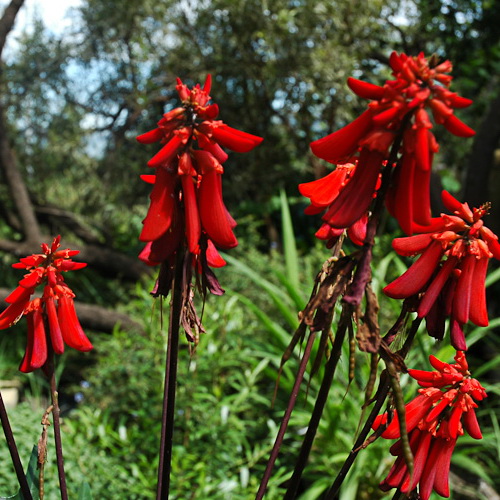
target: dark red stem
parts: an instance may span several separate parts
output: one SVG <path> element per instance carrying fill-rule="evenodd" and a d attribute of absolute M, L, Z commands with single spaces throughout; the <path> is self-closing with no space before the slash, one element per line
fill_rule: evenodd
<path fill-rule="evenodd" d="M 160 445 L 157 492 L 156 500 L 166 500 L 169 496 L 172 450 L 174 426 L 177 371 L 179 336 L 183 296 L 184 251 L 179 248 L 175 264 L 174 277 L 172 287 L 167 350 L 165 374 L 163 406 L 161 438 Z"/>
<path fill-rule="evenodd" d="M 290 480 L 284 500 L 293 500 L 296 496 L 304 468 L 307 462 L 328 396 L 338 362 L 340 358 L 343 341 L 346 333 L 348 324 L 351 320 L 352 311 L 350 306 L 345 303 L 341 316 L 330 356 L 325 366 L 325 370 L 323 378 L 311 417 L 307 431 L 302 444 L 293 474 Z"/>
<path fill-rule="evenodd" d="M 280 428 L 268 461 L 264 475 L 257 493 L 256 500 L 261 500 L 265 493 L 274 465 L 279 453 L 287 427 L 299 393 L 299 391 L 310 356 L 315 337 L 315 333 L 313 331 L 309 336 L 297 374 L 287 407 L 281 423 Z"/>
<path fill-rule="evenodd" d="M 49 340 L 48 345 L 48 360 L 45 366 L 47 376 L 49 380 L 53 411 L 52 409 L 55 444 L 57 467 L 59 477 L 61 500 L 68 500 L 66 478 L 64 468 L 64 463 L 60 424 L 60 410 L 58 400 L 57 384 L 55 374 L 55 367 L 54 352 L 51 344 Z"/>
<path fill-rule="evenodd" d="M 22 465 L 8 417 L 1 393 L 0 394 L 0 417 L 6 440 L 10 453 L 16 474 L 24 500 L 33 500 Z"/>

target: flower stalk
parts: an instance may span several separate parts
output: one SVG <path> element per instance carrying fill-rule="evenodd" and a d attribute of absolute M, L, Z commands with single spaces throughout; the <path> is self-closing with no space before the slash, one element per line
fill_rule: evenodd
<path fill-rule="evenodd" d="M 0 394 L 0 419 L 13 464 L 20 488 L 21 491 L 25 500 L 33 500 L 22 465 L 15 440 L 1 393 Z"/>
<path fill-rule="evenodd" d="M 333 379 L 341 354 L 342 346 L 349 323 L 352 317 L 352 308 L 349 304 L 344 304 L 329 359 L 325 365 L 325 371 L 308 427 L 307 431 L 302 444 L 293 474 L 289 483 L 287 491 L 283 500 L 293 500 L 296 496 L 303 471 L 307 462 L 328 396 Z"/>
<path fill-rule="evenodd" d="M 165 500 L 169 498 L 171 464 L 175 413 L 175 404 L 179 339 L 183 298 L 184 252 L 179 251 L 176 258 L 171 300 L 166 360 L 161 435 L 159 460 L 157 493 L 156 500 Z"/>
<path fill-rule="evenodd" d="M 44 368 L 49 381 L 52 405 L 52 413 L 54 433 L 55 446 L 57 466 L 58 471 L 61 500 L 68 500 L 66 477 L 64 466 L 64 461 L 62 445 L 60 418 L 60 409 L 59 405 L 57 383 L 55 373 L 55 357 L 51 342 L 48 342 L 48 358 Z"/>

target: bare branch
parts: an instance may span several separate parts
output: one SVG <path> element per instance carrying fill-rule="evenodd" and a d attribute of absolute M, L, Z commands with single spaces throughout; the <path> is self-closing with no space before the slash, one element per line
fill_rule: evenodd
<path fill-rule="evenodd" d="M 13 27 L 17 14 L 24 2 L 24 0 L 12 0 L 8 6 L 6 7 L 0 20 L 0 59 L 2 54 L 5 45 L 6 39 Z"/>

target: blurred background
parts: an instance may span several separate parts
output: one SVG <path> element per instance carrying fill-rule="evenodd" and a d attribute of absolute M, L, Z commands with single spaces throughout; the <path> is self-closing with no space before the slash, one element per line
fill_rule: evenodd
<path fill-rule="evenodd" d="M 2 1 L 0 29 L 0 299 L 5 297 L 21 277 L 10 265 L 61 233 L 65 247 L 78 248 L 89 267 L 66 278 L 78 297 L 80 319 L 96 349 L 88 354 L 68 352 L 59 358 L 64 441 L 71 498 L 86 479 L 96 499 L 154 499 L 166 334 L 159 320 L 162 304 L 149 296 L 155 273 L 138 262 L 140 227 L 148 206 L 149 186 L 138 179 L 157 146 L 139 146 L 134 137 L 152 128 L 164 112 L 179 104 L 174 82 L 178 75 L 190 86 L 213 74 L 212 96 L 225 123 L 265 138 L 264 143 L 249 154 L 230 154 L 223 181 L 225 202 L 239 224 L 235 232 L 241 244 L 229 253 L 228 266 L 217 273 L 226 295 L 208 298 L 203 317 L 206 330 L 195 352 L 181 351 L 172 499 L 249 499 L 255 496 L 293 381 L 299 352 L 285 366 L 274 407 L 271 402 L 280 358 L 297 324 L 297 313 L 307 302 L 315 275 L 329 253 L 314 237 L 320 217 L 305 216 L 296 185 L 325 175 L 331 166 L 310 154 L 309 143 L 347 124 L 367 106 L 345 86 L 348 75 L 381 85 L 391 76 L 386 63 L 392 50 L 414 55 L 422 51 L 454 62 L 452 89 L 475 103 L 457 115 L 478 132 L 474 139 L 458 139 L 439 127 L 434 128 L 441 149 L 434 162 L 433 192 L 445 188 L 474 207 L 490 200 L 494 205 L 486 225 L 499 232 L 500 224 L 500 3 L 493 0 L 340 0 L 336 1 L 298 0 L 74 0 L 62 3 L 49 0 Z M 461 438 L 452 463 L 452 499 L 496 499 L 500 490 L 499 351 L 494 329 L 500 325 L 499 274 L 492 263 L 488 285 L 490 328 L 469 328 L 473 375 L 481 380 L 490 396 L 478 412 L 485 439 Z M 330 485 L 354 441 L 369 371 L 369 359 L 359 352 L 355 380 L 348 386 L 348 354 L 346 349 L 301 488 L 301 500 L 317 500 Z M 22 375 L 17 369 L 25 348 L 25 322 L 0 333 L 0 383 L 20 396 L 9 412 L 25 465 L 41 431 L 40 421 L 47 404 L 48 389 L 41 374 Z M 360 455 L 342 491 L 341 500 L 391 498 L 377 489 L 392 463 L 387 442 L 377 441 Z M 266 498 L 280 499 L 306 426 L 322 374 L 315 374 L 300 397 Z M 374 287 L 378 291 L 407 265 L 389 249 L 393 237 L 402 235 L 393 220 L 386 218 L 375 254 Z M 453 353 L 446 340 L 438 345 L 422 332 L 407 364 L 426 368 L 429 352 L 449 361 Z M 0 439 L 0 496 L 13 494 L 17 485 L 6 447 Z M 387 329 L 398 315 L 399 303 L 382 297 L 381 327 Z M 49 448 L 46 497 L 57 498 L 54 450 Z M 12 30 L 6 19 L 8 6 L 17 18 Z M 416 385 L 407 379 L 407 398 L 416 392 Z M 434 195 L 434 207 L 439 212 L 439 195 Z"/>

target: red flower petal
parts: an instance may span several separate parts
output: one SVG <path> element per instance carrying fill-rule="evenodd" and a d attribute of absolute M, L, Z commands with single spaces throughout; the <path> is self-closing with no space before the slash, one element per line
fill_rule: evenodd
<path fill-rule="evenodd" d="M 331 204 L 338 195 L 340 191 L 344 186 L 345 180 L 347 176 L 348 170 L 344 168 L 338 168 L 325 177 L 311 182 L 299 184 L 298 188 L 300 193 L 304 196 L 310 198 L 311 202 L 317 207 L 324 208 Z"/>
<path fill-rule="evenodd" d="M 16 322 L 16 321 L 22 314 L 29 302 L 29 295 L 23 300 L 19 300 L 12 304 L 7 307 L 0 315 L 0 329 L 4 329 L 9 327 Z"/>
<path fill-rule="evenodd" d="M 181 229 L 181 225 L 174 222 L 167 232 L 151 244 L 149 255 L 149 259 L 153 262 L 161 263 L 169 258 L 179 247 L 183 235 Z"/>
<path fill-rule="evenodd" d="M 164 134 L 163 130 L 160 128 L 156 128 L 138 136 L 136 138 L 137 141 L 143 144 L 149 144 L 154 143 L 159 141 L 163 138 Z"/>
<path fill-rule="evenodd" d="M 175 204 L 174 193 L 175 195 L 175 175 L 168 172 L 163 168 L 157 168 L 156 181 L 150 196 L 151 202 L 147 215 L 143 222 L 144 226 L 139 239 L 142 241 L 152 241 L 158 238 L 168 230 L 172 222 L 172 217 Z"/>
<path fill-rule="evenodd" d="M 365 213 L 364 215 L 347 229 L 347 233 L 352 242 L 359 246 L 363 246 L 366 236 L 368 220 L 368 215 Z"/>
<path fill-rule="evenodd" d="M 448 399 L 444 399 L 438 403 L 429 413 L 426 417 L 425 421 L 430 423 L 431 422 L 437 419 L 442 412 L 449 406 L 450 402 Z"/>
<path fill-rule="evenodd" d="M 463 411 L 462 407 L 458 405 L 454 407 L 449 418 L 448 423 L 448 431 L 451 438 L 456 440 L 459 434 L 459 430 L 460 422 L 462 415 Z"/>
<path fill-rule="evenodd" d="M 482 435 L 477 419 L 474 409 L 470 409 L 469 411 L 463 413 L 463 420 L 462 422 L 465 429 L 469 435 L 475 439 L 482 439 Z"/>
<path fill-rule="evenodd" d="M 222 199 L 221 184 L 220 174 L 213 170 L 203 174 L 199 190 L 199 206 L 202 225 L 210 238 L 217 246 L 224 248 L 232 248 L 238 244 L 231 227 L 231 223 L 227 215 L 227 211 Z"/>
<path fill-rule="evenodd" d="M 263 138 L 238 130 L 224 124 L 220 126 L 214 127 L 211 132 L 214 139 L 224 147 L 236 152 L 243 153 L 251 151 L 263 141 Z"/>
<path fill-rule="evenodd" d="M 64 351 L 64 344 L 62 334 L 59 323 L 56 308 L 53 297 L 50 297 L 44 300 L 48 319 L 49 329 L 50 336 L 53 349 L 56 354 L 62 354 Z"/>
<path fill-rule="evenodd" d="M 418 317 L 421 318 L 425 317 L 437 299 L 442 289 L 449 277 L 451 273 L 456 267 L 458 261 L 457 257 L 449 257 L 442 266 L 437 275 L 433 280 L 423 296 L 418 308 Z"/>
<path fill-rule="evenodd" d="M 432 405 L 433 399 L 424 395 L 420 395 L 406 405 L 406 420 L 407 432 L 411 432 L 426 413 L 431 405 Z M 400 425 L 398 416 L 396 412 L 393 419 L 381 436 L 386 439 L 394 439 L 400 437 Z"/>
<path fill-rule="evenodd" d="M 201 227 L 195 191 L 194 181 L 191 176 L 183 175 L 181 179 L 183 191 L 183 195 L 185 214 L 186 231 L 188 247 L 189 252 L 193 253 L 197 253 L 199 240 L 201 233 Z"/>
<path fill-rule="evenodd" d="M 158 167 L 165 166 L 174 158 L 177 153 L 179 148 L 183 141 L 179 135 L 174 135 L 162 148 L 159 152 L 154 155 L 148 162 L 147 165 L 150 167 Z"/>
<path fill-rule="evenodd" d="M 463 330 L 463 325 L 458 322 L 454 317 L 451 317 L 450 322 L 450 341 L 452 345 L 456 350 L 465 351 L 467 350 L 467 347 Z"/>
<path fill-rule="evenodd" d="M 327 212 L 323 217 L 324 221 L 337 228 L 345 228 L 350 226 L 365 214 L 372 200 L 383 159 L 383 155 L 375 151 L 370 151 L 362 149 L 358 164 L 352 177 L 338 196 L 333 202 Z"/>
<path fill-rule="evenodd" d="M 207 263 L 210 267 L 219 268 L 225 266 L 226 262 L 221 256 L 215 247 L 211 240 L 207 240 L 207 248 L 206 253 Z"/>
<path fill-rule="evenodd" d="M 16 302 L 26 302 L 29 298 L 32 293 L 34 293 L 35 287 L 30 288 L 26 288 L 22 286 L 19 286 L 5 298 L 5 302 L 12 304 Z"/>
<path fill-rule="evenodd" d="M 394 201 L 393 214 L 396 218 L 402 230 L 408 235 L 412 235 L 413 211 L 413 206 L 414 178 L 416 161 L 414 155 L 404 154 L 402 159 L 401 170 L 393 187 L 395 194 Z"/>
<path fill-rule="evenodd" d="M 429 226 L 434 222 L 431 218 L 431 211 L 430 194 L 431 190 L 430 186 L 431 174 L 431 169 L 423 170 L 420 168 L 415 168 L 413 183 L 413 194 L 412 198 L 413 206 L 413 228 L 414 230 L 417 224 L 424 226 L 424 227 Z M 432 162 L 430 158 L 429 162 Z"/>
<path fill-rule="evenodd" d="M 444 122 L 444 125 L 447 130 L 453 134 L 459 137 L 471 137 L 475 135 L 475 131 L 468 126 L 453 114 L 450 114 Z"/>
<path fill-rule="evenodd" d="M 350 89 L 357 95 L 362 98 L 373 100 L 378 100 L 382 99 L 385 93 L 385 89 L 382 87 L 350 77 L 347 79 L 347 83 Z"/>
<path fill-rule="evenodd" d="M 459 323 L 463 324 L 468 323 L 471 299 L 472 285 L 477 258 L 472 255 L 467 255 L 462 261 L 460 265 L 461 271 L 462 271 L 458 279 L 453 301 L 453 316 Z"/>
<path fill-rule="evenodd" d="M 465 108 L 471 105 L 473 102 L 472 100 L 458 95 L 453 93 L 447 98 L 450 100 L 450 105 L 454 108 Z"/>
<path fill-rule="evenodd" d="M 486 302 L 486 293 L 485 282 L 488 266 L 489 258 L 481 258 L 476 260 L 474 272 L 471 283 L 470 306 L 469 317 L 472 322 L 479 326 L 488 326 L 489 323 Z"/>
<path fill-rule="evenodd" d="M 406 256 L 412 256 L 416 254 L 421 253 L 431 244 L 432 240 L 431 234 L 420 234 L 412 236 L 399 238 L 395 238 L 392 243 L 392 247 L 399 255 Z"/>
<path fill-rule="evenodd" d="M 63 295 L 58 302 L 58 318 L 64 341 L 68 346 L 77 350 L 84 352 L 90 351 L 93 347 L 83 331 L 75 311 L 73 299 Z"/>
<path fill-rule="evenodd" d="M 28 373 L 44 365 L 47 358 L 47 352 L 46 337 L 42 313 L 37 310 L 35 310 L 27 315 L 28 329 L 27 348 L 23 359 L 19 368 L 19 370 L 25 373 Z"/>
<path fill-rule="evenodd" d="M 373 124 L 379 127 L 383 127 L 392 121 L 397 117 L 401 110 L 397 107 L 391 107 L 373 116 L 372 120 Z"/>
<path fill-rule="evenodd" d="M 372 114 L 371 110 L 366 110 L 362 115 L 346 126 L 335 132 L 310 144 L 312 152 L 318 157 L 336 164 L 348 160 L 358 148 L 359 142 L 364 135 L 372 128 Z"/>
<path fill-rule="evenodd" d="M 414 462 L 413 477 L 412 482 L 410 487 L 409 483 L 409 477 L 408 480 L 407 492 L 412 491 L 417 485 L 421 477 L 428 459 L 428 452 L 430 447 L 432 435 L 429 432 L 423 431 L 420 434 L 420 439 L 416 442 L 414 447 L 411 446 L 414 457 Z M 417 432 L 417 429 L 413 432 Z"/>
<path fill-rule="evenodd" d="M 421 476 L 419 487 L 419 493 L 421 500 L 428 500 L 432 492 L 433 487 L 436 474 L 436 469 L 435 464 L 441 453 L 445 440 L 437 438 L 432 440 L 428 454 L 428 459 Z"/>
<path fill-rule="evenodd" d="M 437 241 L 433 241 L 430 245 L 413 265 L 402 275 L 383 289 L 385 294 L 392 298 L 401 299 L 411 296 L 421 291 L 433 274 L 440 261 L 443 252 L 441 244 Z"/>
<path fill-rule="evenodd" d="M 435 473 L 433 489 L 440 495 L 445 497 L 449 497 L 449 472 L 451 457 L 456 443 L 456 439 L 452 439 L 450 440 L 442 440 L 443 442 L 434 465 Z"/>
<path fill-rule="evenodd" d="M 200 147 L 213 155 L 217 160 L 221 164 L 225 162 L 228 158 L 228 154 L 221 148 L 219 144 L 209 139 L 206 135 L 202 133 L 198 133 L 196 136 L 198 143 Z"/>

